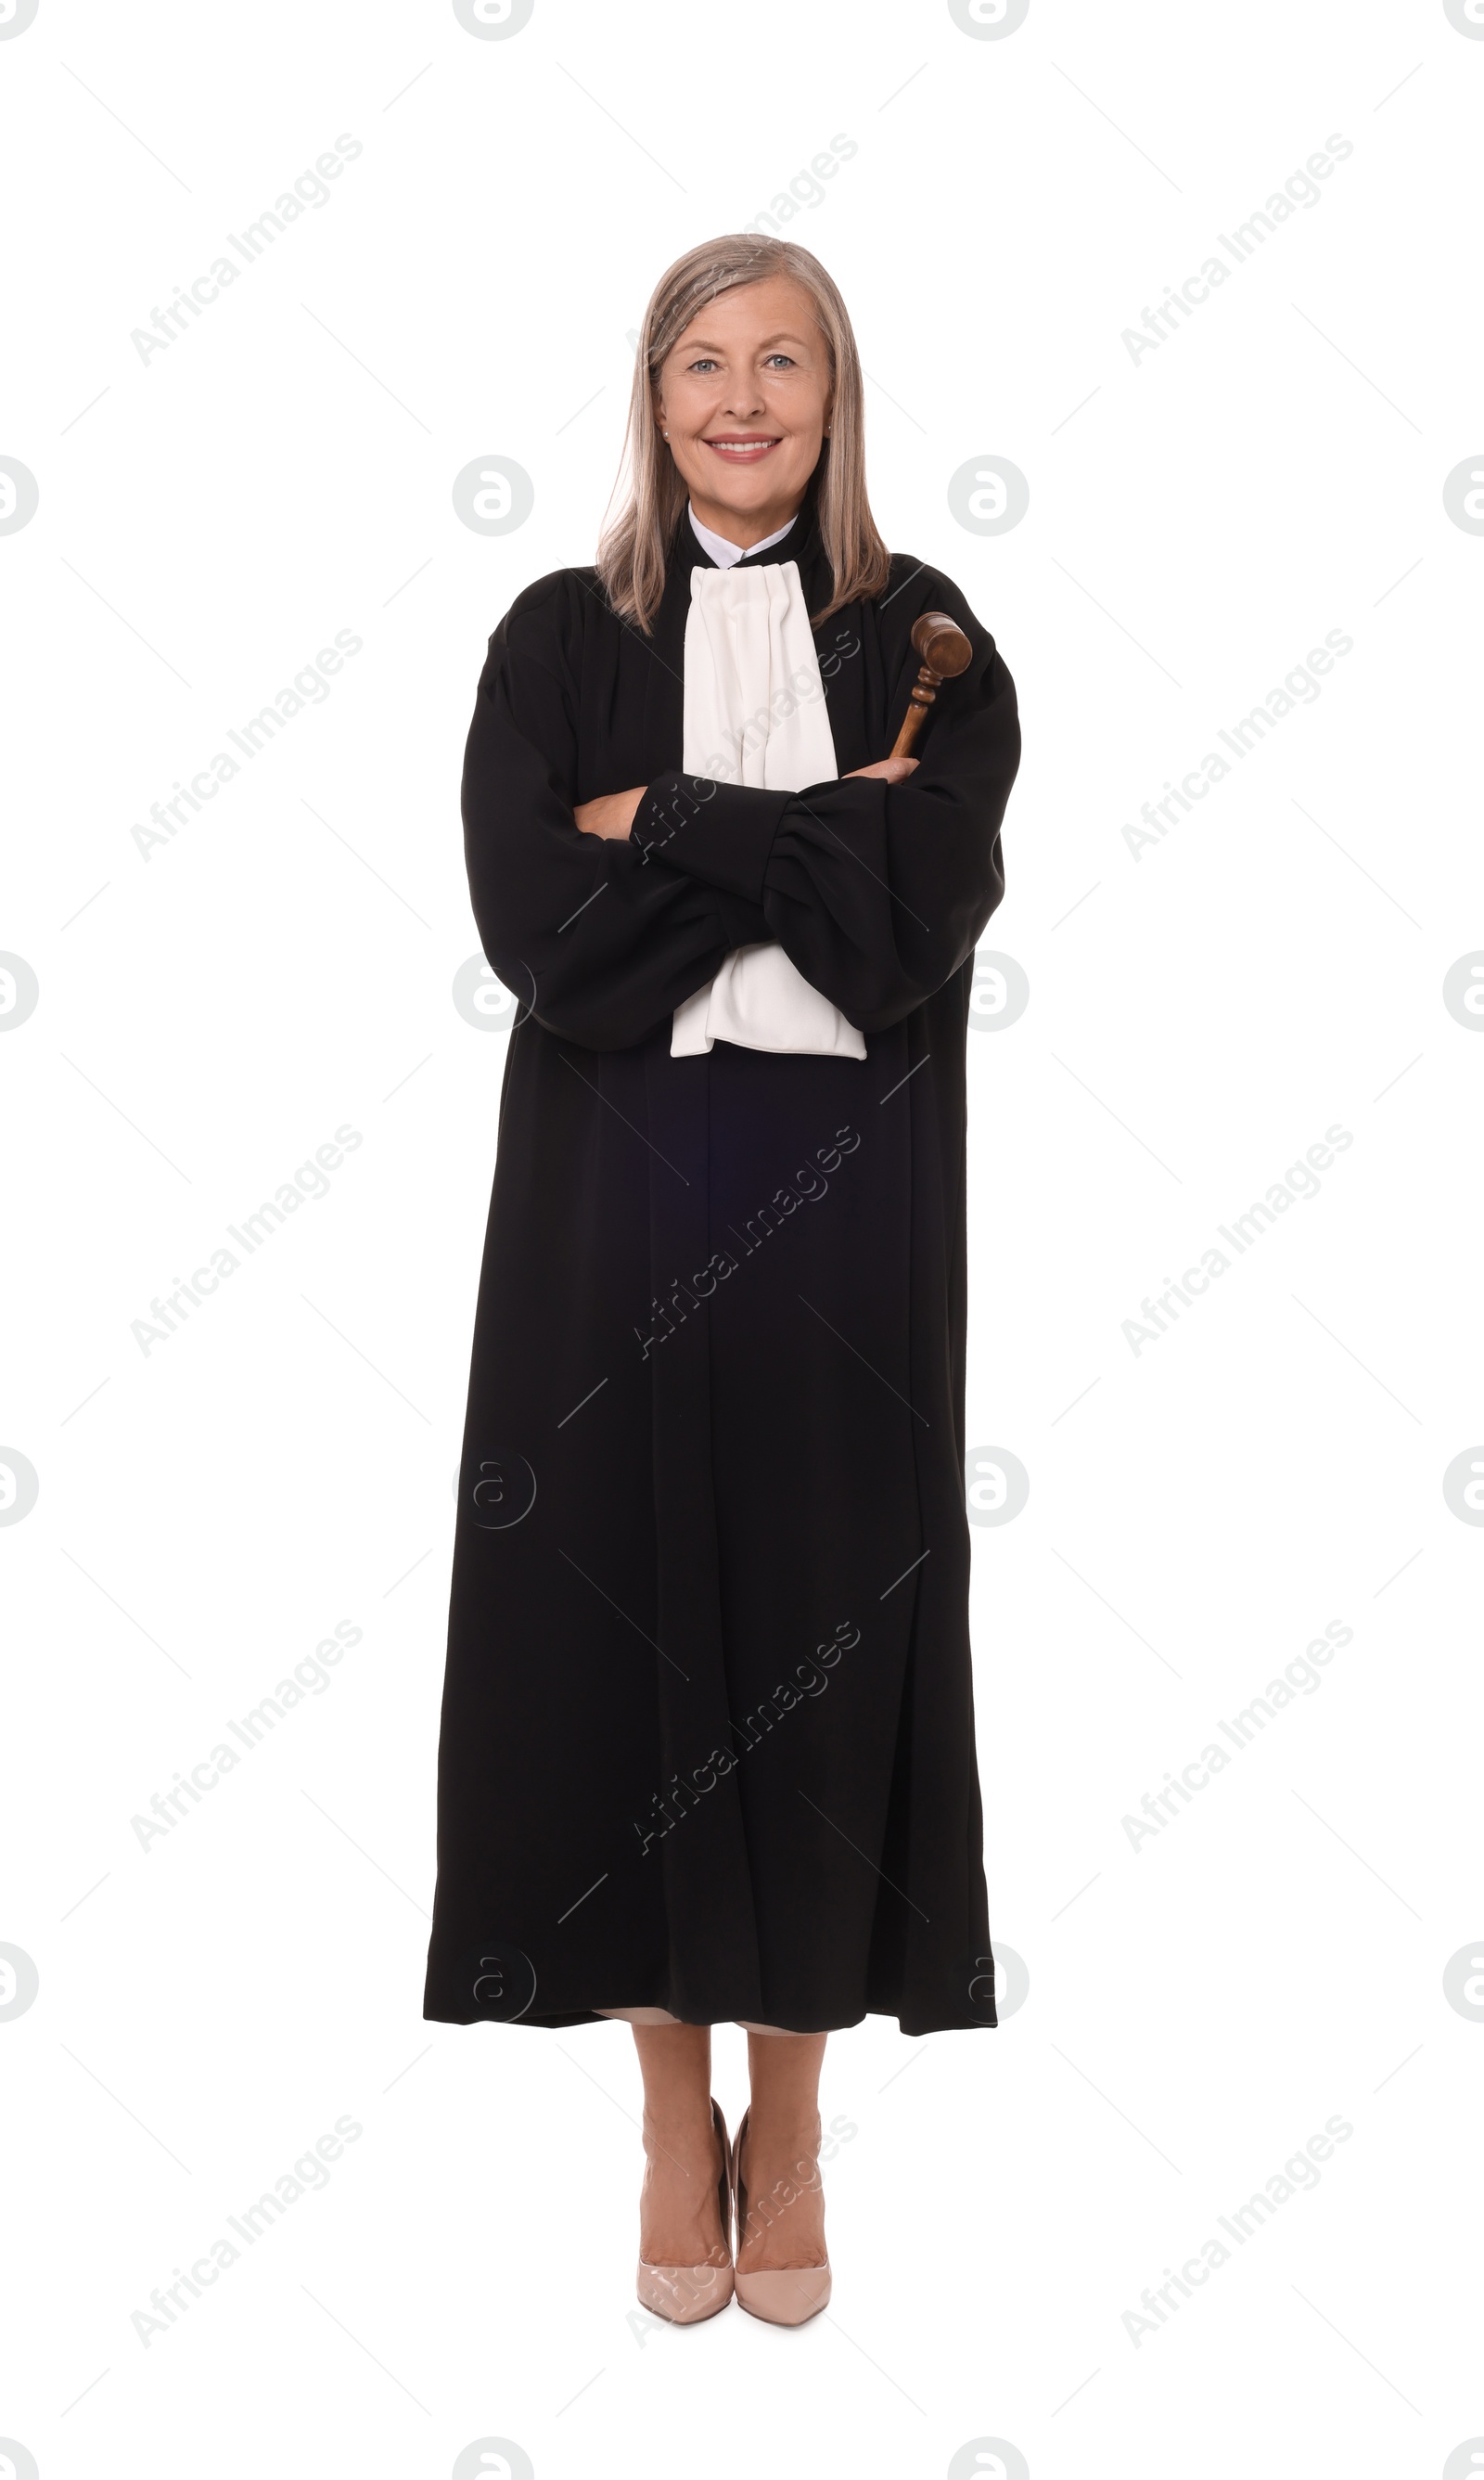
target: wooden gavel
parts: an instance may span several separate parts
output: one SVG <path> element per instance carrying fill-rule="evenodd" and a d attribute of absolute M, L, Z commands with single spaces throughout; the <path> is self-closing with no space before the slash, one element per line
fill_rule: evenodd
<path fill-rule="evenodd" d="M 927 612 L 914 623 L 910 633 L 911 644 L 921 659 L 921 668 L 910 693 L 910 701 L 890 757 L 909 757 L 914 740 L 942 683 L 964 672 L 973 658 L 969 637 L 943 612 Z"/>

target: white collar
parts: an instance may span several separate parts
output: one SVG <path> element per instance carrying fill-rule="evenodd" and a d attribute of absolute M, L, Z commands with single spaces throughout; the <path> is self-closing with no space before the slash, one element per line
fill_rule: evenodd
<path fill-rule="evenodd" d="M 793 517 L 780 529 L 760 542 L 746 548 L 735 545 L 702 524 L 696 516 L 692 505 L 689 509 L 690 524 L 698 540 L 719 568 L 726 569 L 756 552 L 768 549 L 784 537 L 796 521 Z"/>

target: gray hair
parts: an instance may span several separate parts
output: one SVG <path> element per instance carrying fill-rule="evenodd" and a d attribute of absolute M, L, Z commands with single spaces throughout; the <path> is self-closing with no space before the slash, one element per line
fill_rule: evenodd
<path fill-rule="evenodd" d="M 636 360 L 623 461 L 614 496 L 620 504 L 601 529 L 597 572 L 613 609 L 650 633 L 663 593 L 667 554 L 687 501 L 687 488 L 660 434 L 653 396 L 664 362 L 707 301 L 735 287 L 780 275 L 791 278 L 808 294 L 829 354 L 832 391 L 831 434 L 824 442 L 814 475 L 822 541 L 832 574 L 832 599 L 812 620 L 815 626 L 844 606 L 881 593 L 887 581 L 890 557 L 871 513 L 865 480 L 862 374 L 850 319 L 837 286 L 818 260 L 796 243 L 754 233 L 736 233 L 700 245 L 674 263 L 656 286 L 646 310 Z"/>

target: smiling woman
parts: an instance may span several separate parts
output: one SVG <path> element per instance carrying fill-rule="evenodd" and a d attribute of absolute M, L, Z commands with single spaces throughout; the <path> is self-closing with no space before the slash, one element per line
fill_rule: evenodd
<path fill-rule="evenodd" d="M 871 516 L 865 483 L 862 380 L 853 334 L 842 298 L 821 265 L 799 246 L 742 234 L 691 253 L 669 271 L 651 304 L 630 415 L 631 494 L 600 549 L 599 573 L 614 609 L 651 629 L 665 583 L 667 547 L 688 502 L 704 524 L 709 503 L 735 556 L 759 548 L 773 529 L 760 520 L 766 506 L 780 529 L 793 519 L 813 483 L 832 590 L 814 627 L 842 606 L 883 590 L 889 558 Z M 773 473 L 740 475 L 757 457 Z M 675 402 L 674 438 L 664 406 Z"/>
<path fill-rule="evenodd" d="M 801 306 L 798 287 L 778 276 L 718 297 L 666 360 L 655 407 L 676 466 L 689 488 L 693 514 L 699 523 L 729 532 L 744 551 L 791 523 L 829 430 L 830 370 L 824 336 Z M 735 427 L 731 404 L 755 399 L 750 427 Z"/>
<path fill-rule="evenodd" d="M 845 303 L 819 262 L 791 243 L 732 234 L 686 254 L 654 290 L 637 355 L 624 491 L 594 567 L 562 569 L 525 589 L 491 638 L 465 760 L 465 858 L 486 958 L 522 1004 L 508 1050 L 466 1424 L 440 1755 L 439 1873 L 423 2011 L 434 2020 L 566 2027 L 619 2016 L 632 2024 L 646 2088 L 639 2297 L 678 2322 L 739 2304 L 772 2322 L 803 2323 L 827 2302 L 817 2085 L 827 2034 L 882 2012 L 912 2033 L 995 2025 L 968 1638 L 963 1456 L 965 1042 L 975 943 L 1002 892 L 999 826 L 1019 756 L 1013 687 L 992 639 L 947 577 L 883 545 L 866 497 L 860 369 Z M 964 633 L 968 666 L 931 706 L 915 757 L 888 757 L 925 659 L 912 633 L 931 614 Z M 731 2019 L 749 2030 L 752 2099 L 733 2151 L 710 2092 L 709 2026 Z"/>

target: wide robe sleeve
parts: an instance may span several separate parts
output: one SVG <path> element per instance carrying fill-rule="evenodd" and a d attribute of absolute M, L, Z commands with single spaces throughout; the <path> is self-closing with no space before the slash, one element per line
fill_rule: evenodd
<path fill-rule="evenodd" d="M 730 948 L 772 936 L 755 902 L 694 876 L 646 865 L 647 855 L 630 841 L 584 834 L 574 822 L 579 784 L 576 686 L 563 571 L 525 589 L 491 637 L 466 749 L 462 788 L 465 855 L 473 912 L 486 959 L 519 1002 L 553 1032 L 593 1049 L 631 1046 L 712 977 Z"/>
<path fill-rule="evenodd" d="M 908 561 L 908 585 L 888 598 L 882 642 L 893 733 L 920 666 L 908 635 L 912 621 L 924 610 L 943 609 L 966 632 L 974 651 L 970 668 L 942 687 L 921 738 L 917 771 L 900 786 L 851 775 L 790 794 L 719 785 L 673 771 L 652 783 L 630 832 L 666 877 L 683 877 L 761 908 L 767 937 L 780 943 L 802 975 L 864 1033 L 894 1025 L 940 988 L 969 956 L 1004 891 L 999 829 L 1020 758 L 1014 685 L 990 637 L 949 580 Z"/>

